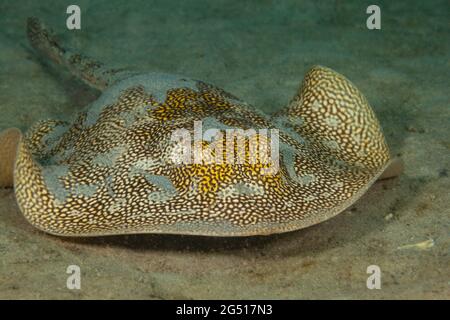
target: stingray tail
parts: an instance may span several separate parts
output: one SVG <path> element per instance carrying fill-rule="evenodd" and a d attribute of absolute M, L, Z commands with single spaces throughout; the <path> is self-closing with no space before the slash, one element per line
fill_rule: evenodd
<path fill-rule="evenodd" d="M 350 81 L 340 74 L 328 68 L 320 66 L 315 66 L 307 73 L 299 90 L 288 106 L 279 116 L 286 117 L 289 124 L 301 135 L 316 146 L 325 155 L 350 165 L 369 170 L 377 170 L 385 166 L 389 159 L 389 151 L 381 127 L 373 111 L 365 97 Z"/>
<path fill-rule="evenodd" d="M 132 74 L 125 69 L 111 69 L 106 67 L 101 63 L 93 59 L 70 50 L 62 46 L 53 32 L 48 28 L 38 19 L 34 17 L 30 17 L 27 21 L 27 35 L 30 43 L 37 51 L 57 64 L 64 66 L 73 74 L 92 87 L 103 90 L 118 80 L 120 80 Z"/>

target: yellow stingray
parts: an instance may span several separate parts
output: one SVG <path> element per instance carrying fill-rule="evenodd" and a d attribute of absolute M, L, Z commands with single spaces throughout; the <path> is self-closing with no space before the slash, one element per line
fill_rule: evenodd
<path fill-rule="evenodd" d="M 16 199 L 23 214 L 32 225 L 48 233 L 63 236 L 91 236 L 140 233 L 164 233 L 221 236 L 245 236 L 278 233 L 305 228 L 333 217 L 358 200 L 377 179 L 395 176 L 401 171 L 402 165 L 399 159 L 390 160 L 388 148 L 378 121 L 366 99 L 348 79 L 329 68 L 315 66 L 307 73 L 299 90 L 287 107 L 275 115 L 267 116 L 225 91 L 209 84 L 179 76 L 157 73 L 138 74 L 119 69 L 109 69 L 91 59 L 63 48 L 51 32 L 34 17 L 28 20 L 28 36 L 34 48 L 55 62 L 64 66 L 92 86 L 102 91 L 102 95 L 69 121 L 50 120 L 37 122 L 21 139 L 17 129 L 9 129 L 0 134 L 3 151 L 0 161 L 0 185 L 11 186 L 13 173 Z M 195 132 L 195 121 L 203 123 L 203 130 L 253 129 L 258 130 L 273 128 L 279 129 L 279 169 L 275 170 L 260 159 L 253 162 L 246 158 L 250 153 L 250 141 L 245 143 L 243 162 L 174 163 L 174 158 L 183 154 L 173 140 L 173 133 L 183 128 L 189 134 Z M 270 143 L 263 134 L 256 134 L 254 142 L 259 146 Z M 199 151 L 203 151 L 212 142 L 201 136 Z"/>

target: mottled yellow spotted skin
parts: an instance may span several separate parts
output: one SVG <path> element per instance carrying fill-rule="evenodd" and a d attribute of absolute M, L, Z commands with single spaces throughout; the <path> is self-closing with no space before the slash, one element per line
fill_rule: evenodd
<path fill-rule="evenodd" d="M 154 73 L 125 75 L 103 69 L 102 65 L 62 49 L 50 33 L 36 19 L 30 19 L 28 34 L 34 47 L 96 87 L 104 90 L 100 98 L 80 112 L 70 121 L 41 121 L 29 130 L 19 145 L 14 175 L 17 203 L 28 221 L 45 232 L 63 236 L 91 236 L 138 233 L 165 233 L 222 236 L 240 236 L 277 233 L 304 228 L 335 216 L 357 200 L 382 173 L 389 160 L 389 153 L 379 124 L 367 101 L 354 85 L 344 77 L 330 69 L 318 66 L 308 72 L 298 93 L 285 109 L 270 118 L 225 91 L 203 82 L 172 75 Z M 195 121 L 202 121 L 203 129 L 280 129 L 279 171 L 262 174 L 262 170 L 272 167 L 261 159 L 255 162 L 249 160 L 250 143 L 269 145 L 269 139 L 257 134 L 254 142 L 246 141 L 242 163 L 227 163 L 224 150 L 223 163 L 211 162 L 176 164 L 170 161 L 177 146 L 171 139 L 172 132 L 183 128 L 193 135 Z M 210 141 L 202 140 L 201 150 L 210 146 Z"/>
<path fill-rule="evenodd" d="M 268 149 L 268 138 L 255 134 L 254 136 L 244 141 L 244 147 L 241 164 L 236 163 L 234 164 L 227 163 L 226 142 L 222 140 L 222 154 L 220 163 L 215 162 L 215 152 L 213 151 L 210 158 L 205 158 L 204 163 L 200 164 L 189 164 L 173 168 L 169 177 L 176 188 L 188 188 L 195 185 L 200 197 L 214 201 L 218 192 L 224 189 L 235 181 L 243 181 L 247 178 L 252 178 L 265 188 L 270 190 L 275 193 L 281 193 L 281 175 L 278 171 L 271 174 L 267 174 L 262 170 L 272 168 L 267 155 L 261 159 L 258 154 L 256 161 L 251 162 L 250 145 L 258 149 L 263 140 Z M 211 143 L 203 142 L 202 151 L 211 147 Z M 234 153 L 236 157 L 240 156 L 236 144 L 234 144 Z"/>
<path fill-rule="evenodd" d="M 179 88 L 168 90 L 166 100 L 162 103 L 152 100 L 151 104 L 157 107 L 151 110 L 152 115 L 159 120 L 166 121 L 170 121 L 183 116 L 187 113 L 206 114 L 212 112 L 209 109 L 213 108 L 218 111 L 229 109 L 234 106 L 225 98 L 236 98 L 217 88 L 210 90 L 209 86 L 202 82 L 198 82 L 199 92 L 188 88 Z"/>
<path fill-rule="evenodd" d="M 353 165 L 360 165 L 366 168 L 377 168 L 387 160 L 387 147 L 381 129 L 375 116 L 367 101 L 357 88 L 342 76 L 330 69 L 322 68 L 314 68 L 307 74 L 299 93 L 293 100 L 290 108 L 286 111 L 290 120 L 294 123 L 302 123 L 294 126 L 295 130 L 304 136 L 309 137 L 318 149 L 322 149 L 328 153 L 332 153 L 334 157 Z M 366 124 L 374 124 L 369 126 Z"/>
<path fill-rule="evenodd" d="M 107 89 L 103 94 L 105 104 L 89 106 L 70 123 L 50 121 L 39 123 L 29 131 L 20 146 L 15 175 L 15 186 L 18 203 L 28 220 L 37 227 L 52 234 L 72 236 L 86 236 L 134 233 L 173 233 L 230 236 L 273 233 L 302 228 L 333 216 L 355 201 L 379 175 L 389 159 L 387 148 L 376 118 L 364 98 L 348 80 L 329 69 L 315 66 L 307 75 L 298 96 L 293 99 L 288 108 L 272 119 L 258 113 L 236 98 L 202 82 L 181 80 L 174 75 L 171 82 L 186 83 L 186 87 L 172 88 L 164 92 L 152 92 L 152 86 L 157 90 L 160 79 L 167 79 L 166 75 L 150 74 Z M 204 120 L 204 127 L 208 120 L 227 128 L 232 124 L 238 124 L 242 129 L 277 128 L 281 130 L 280 171 L 270 174 L 262 174 L 260 169 L 269 165 L 261 163 L 249 163 L 248 158 L 241 164 L 220 163 L 171 165 L 167 160 L 172 152 L 173 144 L 170 139 L 172 132 L 180 127 L 193 131 L 193 120 Z M 337 117 L 335 122 L 326 121 L 331 117 Z M 157 97 L 165 96 L 165 101 L 158 101 Z M 207 147 L 209 142 L 203 141 L 203 147 Z"/>

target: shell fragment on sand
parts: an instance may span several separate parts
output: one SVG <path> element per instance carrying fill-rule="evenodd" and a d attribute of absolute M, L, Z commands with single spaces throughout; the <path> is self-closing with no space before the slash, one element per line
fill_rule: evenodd
<path fill-rule="evenodd" d="M 429 239 L 418 243 L 405 245 L 397 247 L 397 250 L 411 250 L 409 249 L 418 250 L 427 250 L 433 247 L 435 243 L 433 239 Z"/>

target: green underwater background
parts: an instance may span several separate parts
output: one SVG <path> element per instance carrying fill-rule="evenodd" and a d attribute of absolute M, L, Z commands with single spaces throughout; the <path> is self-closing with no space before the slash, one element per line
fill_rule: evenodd
<path fill-rule="evenodd" d="M 24 131 L 40 119 L 66 119 L 98 97 L 99 93 L 82 83 L 67 72 L 41 60 L 27 42 L 25 27 L 27 17 L 36 16 L 53 28 L 64 44 L 111 66 L 178 74 L 215 84 L 267 113 L 273 113 L 284 107 L 296 92 L 306 72 L 314 65 L 324 65 L 346 76 L 365 94 L 380 121 L 392 154 L 400 156 L 405 164 L 405 171 L 399 177 L 378 182 L 352 207 L 330 220 L 303 230 L 276 235 L 239 238 L 225 238 L 159 235 L 143 235 L 66 239 L 44 234 L 29 224 L 18 210 L 12 188 L 0 190 L 0 299 L 259 299 L 425 299 L 450 298 L 450 82 L 450 3 L 446 1 L 367 1 L 233 0 L 193 1 L 145 0 L 135 1 L 1 0 L 0 5 L 0 131 L 14 126 Z M 66 267 L 75 264 L 82 269 L 82 290 L 66 289 Z M 382 287 L 379 291 L 366 289 L 368 265 L 378 265 L 382 271 Z M 366 7 L 376 3 L 381 9 L 381 30 L 368 30 Z M 81 8 L 81 30 L 68 30 L 66 8 L 75 3 Z"/>

